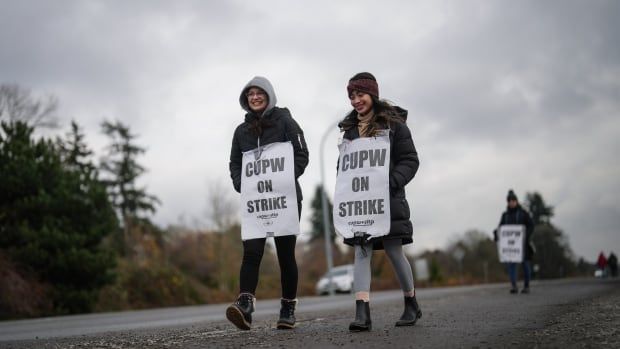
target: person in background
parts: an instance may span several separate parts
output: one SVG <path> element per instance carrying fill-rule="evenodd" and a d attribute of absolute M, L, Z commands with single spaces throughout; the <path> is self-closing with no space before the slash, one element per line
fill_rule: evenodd
<path fill-rule="evenodd" d="M 524 285 L 521 293 L 526 294 L 530 292 L 531 262 L 534 253 L 534 249 L 531 243 L 531 238 L 534 228 L 534 224 L 532 219 L 528 212 L 519 204 L 517 196 L 511 188 L 507 195 L 507 209 L 502 215 L 500 219 L 499 225 L 524 225 L 526 233 L 525 250 L 523 262 L 521 264 L 524 277 Z M 517 263 L 507 263 L 507 267 L 511 283 L 510 293 L 514 294 L 518 293 L 517 282 Z M 497 229 L 494 232 L 494 240 L 498 242 Z"/>
<path fill-rule="evenodd" d="M 602 277 L 606 277 L 607 275 L 607 270 L 608 261 L 606 257 L 605 256 L 603 251 L 601 251 L 598 258 L 597 262 L 597 266 L 598 268 L 601 272 Z"/>
<path fill-rule="evenodd" d="M 612 252 L 611 251 L 607 261 L 610 273 L 612 277 L 617 277 L 618 273 L 618 261 L 616 255 Z"/>

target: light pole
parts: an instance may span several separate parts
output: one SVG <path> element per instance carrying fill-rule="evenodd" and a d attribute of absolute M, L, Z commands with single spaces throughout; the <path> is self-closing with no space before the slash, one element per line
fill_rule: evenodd
<path fill-rule="evenodd" d="M 325 244 L 325 248 L 327 264 L 328 286 L 329 294 L 330 296 L 334 295 L 334 287 L 333 287 L 331 271 L 333 267 L 333 261 L 331 241 L 331 225 L 329 220 L 329 216 L 325 186 L 324 153 L 324 148 L 325 142 L 331 130 L 337 126 L 338 122 L 335 122 L 326 129 L 322 136 L 320 146 L 320 155 L 321 179 L 321 199 L 322 205 L 323 221 Z"/>
<path fill-rule="evenodd" d="M 460 284 L 463 284 L 463 264 L 462 266 L 463 259 L 465 255 L 465 251 L 460 247 L 458 245 L 454 250 L 453 252 L 453 256 L 458 260 L 459 264 L 459 266 Z"/>

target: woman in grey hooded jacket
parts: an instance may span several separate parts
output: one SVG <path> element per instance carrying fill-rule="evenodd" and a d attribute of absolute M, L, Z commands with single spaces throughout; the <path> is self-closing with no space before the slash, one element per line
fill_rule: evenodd
<path fill-rule="evenodd" d="M 239 101 L 242 108 L 246 111 L 245 120 L 235 130 L 231 148 L 229 168 L 234 188 L 239 193 L 241 189 L 242 165 L 243 153 L 271 143 L 290 141 L 293 147 L 295 183 L 299 214 L 301 214 L 302 193 L 298 181 L 308 164 L 309 156 L 302 129 L 292 117 L 288 109 L 276 107 L 277 100 L 273 87 L 266 78 L 258 76 L 247 82 L 240 95 Z M 255 292 L 257 286 L 259 269 L 263 254 L 266 238 L 243 240 L 243 258 L 240 273 L 240 292 L 237 300 L 227 308 L 226 314 L 228 319 L 240 329 L 249 330 L 252 322 L 251 314 L 254 310 Z M 296 235 L 274 236 L 281 273 L 282 295 L 280 317 L 276 326 L 280 329 L 294 328 L 298 273 L 295 256 Z"/>

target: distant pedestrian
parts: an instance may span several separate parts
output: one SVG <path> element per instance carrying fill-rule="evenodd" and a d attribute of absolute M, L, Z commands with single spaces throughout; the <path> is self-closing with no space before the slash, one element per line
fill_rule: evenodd
<path fill-rule="evenodd" d="M 242 90 L 239 100 L 242 107 L 246 112 L 245 121 L 236 128 L 232 142 L 229 167 L 234 189 L 241 194 L 242 199 L 254 195 L 255 200 L 247 200 L 247 205 L 242 208 L 242 224 L 243 258 L 240 270 L 240 291 L 237 300 L 226 309 L 226 317 L 240 329 L 249 330 L 255 308 L 255 293 L 258 282 L 259 269 L 267 236 L 274 236 L 281 276 L 282 294 L 280 316 L 276 327 L 280 329 L 287 329 L 295 327 L 295 318 L 294 314 L 297 302 L 298 271 L 295 256 L 296 237 L 301 211 L 302 192 L 297 180 L 303 173 L 308 164 L 309 156 L 302 129 L 292 117 L 288 109 L 276 107 L 276 95 L 270 82 L 265 77 L 254 77 Z M 265 231 L 266 227 L 272 227 L 276 219 L 281 219 L 275 223 L 282 224 L 285 231 Z M 274 197 L 272 188 L 276 188 L 281 196 L 284 191 L 294 197 Z M 263 174 L 271 175 L 268 180 L 248 183 Z M 276 153 L 278 157 L 266 160 L 267 155 Z M 291 222 L 295 224 L 283 224 L 280 222 Z"/>
<path fill-rule="evenodd" d="M 411 267 L 401 246 L 412 243 L 412 224 L 410 218 L 410 208 L 406 199 L 405 186 L 415 177 L 419 164 L 418 155 L 412 139 L 411 132 L 406 123 L 407 111 L 380 99 L 377 81 L 372 74 L 366 72 L 357 74 L 350 79 L 347 87 L 348 97 L 353 109 L 339 124 L 343 137 L 340 154 L 336 194 L 334 198 L 334 219 L 338 233 L 345 237 L 344 242 L 355 247 L 354 268 L 354 285 L 356 304 L 355 320 L 349 324 L 349 331 L 369 331 L 371 327 L 370 309 L 371 259 L 373 250 L 384 250 L 391 262 L 404 294 L 404 311 L 396 326 L 412 326 L 422 314 L 415 295 L 414 282 Z M 381 231 L 374 236 L 367 233 L 381 220 Z M 352 149 L 363 149 L 351 153 Z M 353 178 L 347 182 L 342 178 Z M 354 178 L 344 177 L 353 174 Z"/>
<path fill-rule="evenodd" d="M 525 237 L 523 259 L 521 263 L 524 277 L 524 285 L 521 292 L 526 294 L 530 292 L 531 262 L 534 253 L 534 249 L 531 243 L 531 238 L 534 228 L 534 224 L 528 212 L 519 204 L 517 196 L 511 188 L 507 195 L 507 208 L 500 218 L 499 226 L 506 225 L 523 225 L 525 229 Z M 517 263 L 506 263 L 510 278 L 511 286 L 510 293 L 514 294 L 518 293 L 517 282 Z M 498 233 L 495 229 L 494 234 L 495 241 L 498 241 Z"/>
<path fill-rule="evenodd" d="M 601 271 L 601 275 L 602 277 L 606 277 L 607 275 L 607 269 L 608 261 L 606 257 L 605 256 L 603 251 L 601 251 L 598 258 L 597 262 L 597 266 L 600 271 Z"/>
<path fill-rule="evenodd" d="M 611 276 L 613 277 L 617 277 L 618 273 L 618 261 L 616 256 L 612 251 L 607 259 L 607 261 Z"/>

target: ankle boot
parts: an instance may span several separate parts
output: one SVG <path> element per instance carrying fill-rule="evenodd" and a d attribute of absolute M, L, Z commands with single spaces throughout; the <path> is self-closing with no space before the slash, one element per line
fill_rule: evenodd
<path fill-rule="evenodd" d="M 226 310 L 226 315 L 227 319 L 233 323 L 237 328 L 244 330 L 249 330 L 252 322 L 252 318 L 251 314 L 254 312 L 255 308 L 254 309 L 255 298 L 252 294 L 246 293 L 241 293 L 235 302 L 229 306 Z"/>
<path fill-rule="evenodd" d="M 362 300 L 356 300 L 356 311 L 355 320 L 349 324 L 349 330 L 353 332 L 367 331 L 371 331 L 371 323 L 369 303 Z"/>
<path fill-rule="evenodd" d="M 422 318 L 422 313 L 420 308 L 415 297 L 416 296 L 411 297 L 405 296 L 404 299 L 404 311 L 400 319 L 396 322 L 396 326 L 412 326 L 416 323 L 417 319 Z"/>
<path fill-rule="evenodd" d="M 280 317 L 277 323 L 277 329 L 291 329 L 295 327 L 295 323 L 296 321 L 294 312 L 296 308 L 297 300 L 291 300 L 281 299 Z"/>

